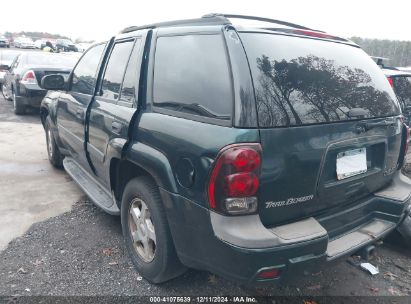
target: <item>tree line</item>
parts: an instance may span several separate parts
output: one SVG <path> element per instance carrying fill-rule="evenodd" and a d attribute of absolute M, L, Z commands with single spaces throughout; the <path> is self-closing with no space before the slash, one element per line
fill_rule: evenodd
<path fill-rule="evenodd" d="M 384 63 L 388 66 L 404 67 L 411 66 L 411 41 L 389 40 L 372 39 L 356 37 L 352 37 L 351 40 L 358 44 L 360 46 L 371 56 L 375 56 L 388 58 L 390 60 Z"/>

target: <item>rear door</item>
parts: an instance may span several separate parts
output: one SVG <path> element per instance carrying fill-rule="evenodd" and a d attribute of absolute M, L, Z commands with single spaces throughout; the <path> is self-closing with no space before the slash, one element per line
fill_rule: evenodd
<path fill-rule="evenodd" d="M 260 217 L 265 225 L 270 226 L 299 219 L 335 209 L 344 208 L 388 184 L 397 170 L 402 143 L 402 127 L 399 106 L 394 93 L 380 69 L 360 48 L 341 43 L 309 38 L 267 33 L 251 33 L 240 33 L 250 64 L 255 90 L 258 120 L 263 151 L 262 172 L 259 197 Z"/>
<path fill-rule="evenodd" d="M 96 174 L 99 180 L 108 187 L 109 185 L 109 164 L 114 154 L 118 153 L 127 141 L 129 124 L 133 116 L 137 109 L 137 103 L 138 87 L 140 71 L 142 46 L 142 37 L 136 37 L 129 39 L 116 41 L 113 46 L 108 60 L 105 69 L 99 89 L 94 101 L 91 105 L 88 123 L 88 136 L 87 149 Z"/>
<path fill-rule="evenodd" d="M 60 138 L 64 145 L 70 152 L 72 157 L 86 169 L 90 170 L 85 151 L 85 124 L 86 110 L 94 95 L 98 72 L 103 53 L 107 43 L 103 43 L 92 47 L 83 55 L 75 67 L 70 78 L 69 90 L 66 92 L 62 92 L 58 100 L 56 108 L 57 124 Z"/>

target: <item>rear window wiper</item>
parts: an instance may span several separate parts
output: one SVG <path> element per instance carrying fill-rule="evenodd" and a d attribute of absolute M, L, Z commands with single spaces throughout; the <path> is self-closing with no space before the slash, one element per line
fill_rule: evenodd
<path fill-rule="evenodd" d="M 396 121 L 393 117 L 392 119 L 386 119 L 382 121 L 378 122 L 361 122 L 356 125 L 356 129 L 358 133 L 360 133 L 368 131 L 374 128 L 381 127 L 395 126 L 396 125 Z"/>

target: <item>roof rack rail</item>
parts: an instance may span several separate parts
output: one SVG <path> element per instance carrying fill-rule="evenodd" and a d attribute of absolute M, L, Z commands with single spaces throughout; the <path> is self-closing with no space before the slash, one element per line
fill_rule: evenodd
<path fill-rule="evenodd" d="M 279 20 L 261 17 L 252 16 L 244 15 L 228 14 L 210 13 L 212 14 L 207 14 L 201 17 L 204 18 L 223 17 L 228 18 L 245 19 L 249 20 L 253 20 L 271 23 L 282 25 L 294 28 L 306 30 L 309 30 L 316 31 L 312 29 L 304 26 L 292 23 Z"/>
<path fill-rule="evenodd" d="M 127 33 L 138 30 L 145 29 L 151 29 L 161 27 L 184 26 L 207 25 L 220 25 L 229 24 L 230 22 L 228 19 L 222 16 L 216 15 L 207 19 L 203 18 L 189 19 L 170 21 L 162 22 L 139 26 L 131 26 L 124 29 L 119 33 Z"/>

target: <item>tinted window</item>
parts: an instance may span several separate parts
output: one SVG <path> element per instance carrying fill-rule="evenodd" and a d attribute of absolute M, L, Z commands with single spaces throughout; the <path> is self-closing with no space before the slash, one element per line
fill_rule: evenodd
<path fill-rule="evenodd" d="M 343 44 L 313 39 L 258 33 L 242 33 L 241 36 L 247 53 L 252 72 L 257 102 L 257 108 L 260 126 L 264 127 L 298 125 L 305 124 L 331 122 L 352 119 L 387 116 L 399 113 L 399 107 L 393 92 L 379 67 L 359 48 Z M 354 112 L 349 110 L 357 108 Z"/>
<path fill-rule="evenodd" d="M 218 35 L 186 35 L 188 36 L 160 37 L 157 41 L 155 60 L 154 83 L 153 93 L 155 105 L 168 109 L 198 115 L 216 118 L 229 119 L 231 114 L 232 104 L 231 86 L 228 65 L 222 36 Z"/>
<path fill-rule="evenodd" d="M 138 39 L 135 44 L 133 51 L 129 60 L 128 64 L 124 78 L 122 87 L 120 100 L 127 102 L 132 103 L 136 100 L 135 97 L 135 91 L 138 84 L 138 79 L 140 70 L 139 61 L 140 63 L 139 56 L 139 51 L 141 43 L 141 39 Z"/>
<path fill-rule="evenodd" d="M 103 52 L 106 44 L 99 44 L 89 49 L 81 59 L 75 68 L 73 73 L 72 86 L 72 91 L 91 95 L 94 93 L 95 83 L 96 83 L 97 69 Z"/>
<path fill-rule="evenodd" d="M 103 80 L 102 89 L 102 96 L 106 98 L 117 100 L 119 96 L 121 84 L 122 82 L 126 66 L 130 56 L 131 50 L 133 46 L 133 41 L 126 41 L 128 42 L 117 43 L 114 47 L 111 54 L 108 62 Z"/>
<path fill-rule="evenodd" d="M 400 102 L 403 106 L 404 108 L 406 107 L 410 107 L 411 105 L 411 76 L 409 77 L 393 77 L 393 83 L 395 92 Z"/>

